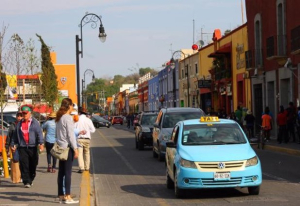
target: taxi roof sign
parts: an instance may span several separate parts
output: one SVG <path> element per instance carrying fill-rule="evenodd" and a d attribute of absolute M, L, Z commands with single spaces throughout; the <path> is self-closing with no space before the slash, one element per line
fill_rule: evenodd
<path fill-rule="evenodd" d="M 219 118 L 216 116 L 203 116 L 200 118 L 200 122 L 219 122 Z"/>

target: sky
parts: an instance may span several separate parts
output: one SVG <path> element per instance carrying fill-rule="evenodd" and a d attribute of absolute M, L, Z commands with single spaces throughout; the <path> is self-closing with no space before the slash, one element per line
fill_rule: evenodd
<path fill-rule="evenodd" d="M 213 30 L 219 28 L 223 34 L 226 29 L 232 30 L 242 24 L 241 0 L 53 0 L 49 1 L 33 0 L 0 0 L 0 26 L 8 25 L 4 41 L 8 41 L 12 34 L 17 33 L 25 42 L 32 38 L 35 42 L 36 48 L 40 50 L 41 45 L 35 34 L 41 35 L 44 41 L 51 49 L 57 53 L 57 64 L 76 64 L 76 51 L 75 36 L 80 34 L 79 24 L 86 13 L 93 13 L 100 16 L 107 35 L 106 41 L 103 43 L 98 39 L 99 25 L 94 30 L 89 23 L 82 27 L 83 51 L 83 58 L 80 57 L 80 79 L 88 68 L 93 70 L 96 78 L 111 78 L 115 75 L 121 75 L 125 76 L 137 72 L 139 68 L 149 67 L 161 71 L 163 64 L 170 60 L 173 52 L 182 49 L 190 49 L 194 43 L 201 39 L 201 29 L 203 34 L 203 40 L 206 44 L 211 41 Z M 92 76 L 86 73 L 86 83 L 91 81 Z M 246 22 L 246 15 L 244 9 L 244 22 Z M 244 7 L 246 3 L 242 0 Z"/>

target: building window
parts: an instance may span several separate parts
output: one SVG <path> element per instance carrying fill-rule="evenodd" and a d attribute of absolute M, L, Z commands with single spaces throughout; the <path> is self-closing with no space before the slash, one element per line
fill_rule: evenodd
<path fill-rule="evenodd" d="M 195 67 L 195 74 L 198 74 L 198 66 L 196 62 Z"/>
<path fill-rule="evenodd" d="M 292 52 L 300 49 L 300 26 L 297 27 L 291 30 L 291 50 Z"/>
<path fill-rule="evenodd" d="M 286 55 L 286 40 L 285 23 L 285 15 L 284 11 L 285 11 L 284 5 L 285 1 L 283 0 L 277 0 L 277 55 L 282 56 L 282 55 Z"/>
<path fill-rule="evenodd" d="M 254 21 L 255 43 L 255 67 L 259 67 L 258 68 L 262 67 L 263 64 L 262 59 L 262 52 L 261 37 L 262 39 L 261 30 L 262 32 L 261 23 L 261 15 L 259 14 L 258 13 L 255 17 Z"/>

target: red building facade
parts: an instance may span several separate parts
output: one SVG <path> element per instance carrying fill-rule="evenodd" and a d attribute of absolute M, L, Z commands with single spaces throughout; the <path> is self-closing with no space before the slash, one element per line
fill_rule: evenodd
<path fill-rule="evenodd" d="M 261 120 L 261 115 L 267 105 L 275 118 L 281 105 L 288 107 L 289 102 L 294 102 L 294 106 L 299 106 L 299 92 L 300 90 L 298 81 L 300 72 L 300 20 L 299 16 L 300 0 L 246 0 L 246 6 L 248 33 L 248 45 L 249 49 L 246 53 L 246 65 L 251 81 L 253 114 L 257 117 L 256 120 L 259 125 Z"/>

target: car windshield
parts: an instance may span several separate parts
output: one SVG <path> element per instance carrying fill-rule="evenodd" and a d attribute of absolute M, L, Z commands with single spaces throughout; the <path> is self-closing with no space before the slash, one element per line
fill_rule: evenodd
<path fill-rule="evenodd" d="M 182 144 L 185 145 L 203 145 L 234 144 L 241 144 L 246 143 L 246 140 L 244 136 L 239 127 L 235 124 L 205 124 L 201 125 L 198 124 L 194 125 L 186 125 L 183 127 L 182 140 Z"/>
<path fill-rule="evenodd" d="M 105 119 L 97 115 L 93 115 L 95 116 L 91 116 L 98 121 L 107 121 Z"/>
<path fill-rule="evenodd" d="M 199 118 L 204 115 L 200 112 L 182 112 L 178 113 L 166 113 L 164 118 L 162 127 L 165 128 L 173 128 L 177 122 L 190 119 L 199 119 Z"/>
<path fill-rule="evenodd" d="M 153 125 L 155 122 L 157 115 L 155 114 L 151 115 L 143 115 L 141 120 L 141 124 L 144 125 Z"/>
<path fill-rule="evenodd" d="M 16 122 L 16 118 L 12 116 L 8 115 L 3 115 L 3 117 L 4 121 L 8 122 L 10 124 L 14 122 Z"/>

